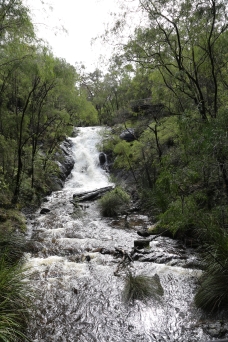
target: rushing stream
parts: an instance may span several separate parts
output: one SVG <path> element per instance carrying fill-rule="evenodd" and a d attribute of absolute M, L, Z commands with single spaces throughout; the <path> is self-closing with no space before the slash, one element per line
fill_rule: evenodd
<path fill-rule="evenodd" d="M 28 218 L 29 235 L 35 247 L 33 252 L 28 254 L 28 263 L 32 272 L 30 280 L 37 291 L 36 308 L 36 316 L 31 321 L 28 333 L 33 342 L 131 342 L 148 341 L 205 342 L 207 338 L 197 323 L 200 318 L 200 314 L 194 306 L 193 299 L 198 277 L 202 272 L 196 268 L 191 268 L 195 257 L 193 253 L 171 239 L 159 237 L 151 242 L 147 254 L 138 255 L 138 259 L 130 264 L 132 273 L 153 276 L 157 273 L 165 294 L 158 300 L 152 298 L 146 302 L 138 301 L 129 304 L 123 303 L 122 294 L 126 273 L 124 268 L 116 277 L 115 273 L 120 260 L 111 254 L 100 253 L 103 251 L 118 248 L 130 252 L 134 244 L 134 240 L 139 239 L 136 230 L 141 227 L 151 225 L 147 217 L 133 213 L 128 216 L 129 226 L 125 221 L 101 218 L 96 201 L 85 202 L 82 209 L 75 208 L 72 203 L 73 194 L 104 187 L 110 185 L 108 174 L 99 167 L 98 154 L 96 146 L 100 139 L 99 128 L 78 128 L 78 136 L 71 139 L 73 143 L 72 151 L 75 159 L 75 166 L 62 191 L 54 192 L 42 206 L 51 210 L 48 214 L 42 215 L 38 212 L 32 217 Z"/>

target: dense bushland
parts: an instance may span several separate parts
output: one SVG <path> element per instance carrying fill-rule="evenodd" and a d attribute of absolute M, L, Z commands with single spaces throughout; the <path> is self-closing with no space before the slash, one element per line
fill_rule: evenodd
<path fill-rule="evenodd" d="M 25 276 L 21 258 L 23 251 L 23 244 L 15 246 L 18 236 L 12 234 L 10 239 L 5 241 L 6 234 L 11 234 L 16 230 L 21 233 L 25 228 L 25 222 L 19 211 L 22 207 L 29 205 L 37 205 L 43 196 L 53 188 L 53 178 L 58 177 L 59 169 L 55 161 L 60 142 L 70 135 L 74 126 L 97 123 L 97 113 L 93 105 L 87 101 L 85 93 L 75 85 L 79 83 L 79 76 L 74 67 L 62 59 L 54 57 L 50 49 L 36 37 L 30 17 L 29 11 L 22 0 L 3 0 L 0 4 L 0 143 L 0 341 L 26 341 L 24 334 L 27 318 L 27 309 L 30 304 L 30 289 L 24 280 Z"/>
<path fill-rule="evenodd" d="M 61 141 L 72 132 L 72 127 L 81 124 L 96 124 L 97 120 L 96 111 L 92 104 L 87 101 L 83 91 L 78 89 L 75 84 L 79 82 L 79 76 L 74 67 L 62 59 L 54 57 L 52 53 L 35 35 L 28 10 L 20 0 L 9 0 L 1 2 L 0 9 L 0 35 L 1 39 L 0 58 L 1 69 L 0 75 L 0 176 L 1 204 L 6 207 L 12 204 L 31 202 L 37 202 L 44 193 L 51 190 L 53 175 L 58 174 L 58 168 L 55 163 L 55 155 Z"/>
<path fill-rule="evenodd" d="M 60 141 L 70 134 L 73 126 L 99 123 L 113 126 L 113 133 L 109 140 L 104 140 L 104 150 L 112 156 L 115 167 L 130 175 L 131 180 L 140 197 L 143 208 L 151 215 L 161 228 L 168 229 L 176 238 L 194 240 L 203 247 L 206 269 L 196 296 L 196 304 L 208 310 L 217 310 L 227 306 L 228 246 L 227 242 L 228 228 L 228 150 L 227 69 L 228 43 L 227 1 L 222 0 L 200 1 L 138 0 L 138 10 L 143 16 L 142 25 L 136 27 L 133 34 L 125 40 L 111 60 L 109 70 L 104 74 L 100 69 L 89 73 L 77 71 L 65 61 L 54 57 L 50 50 L 39 42 L 35 35 L 28 11 L 20 0 L 6 0 L 0 6 L 0 66 L 0 215 L 1 227 L 10 232 L 15 225 L 18 229 L 24 225 L 14 208 L 20 208 L 27 203 L 36 203 L 45 192 L 51 190 L 53 177 L 59 172 L 54 160 Z M 115 46 L 131 11 L 124 11 L 122 18 L 118 18 L 110 32 L 115 34 Z M 135 141 L 127 142 L 120 139 L 118 134 L 129 128 L 134 128 Z M 107 203 L 118 203 L 120 197 L 110 193 L 111 198 L 104 198 L 104 214 Z M 106 31 L 105 40 L 110 37 Z M 123 5 L 129 5 L 127 0 Z"/>

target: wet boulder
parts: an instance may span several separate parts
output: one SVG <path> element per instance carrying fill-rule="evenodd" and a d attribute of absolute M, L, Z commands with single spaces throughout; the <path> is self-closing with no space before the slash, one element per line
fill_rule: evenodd
<path fill-rule="evenodd" d="M 134 247 L 135 247 L 139 248 L 137 249 L 146 248 L 150 246 L 150 240 L 144 239 L 140 239 L 142 240 L 135 240 L 134 243 Z"/>
<path fill-rule="evenodd" d="M 40 242 L 33 240 L 31 240 L 27 242 L 25 247 L 25 251 L 27 252 L 36 253 L 42 250 L 43 248 L 42 242 L 41 244 Z"/>
<path fill-rule="evenodd" d="M 100 152 L 99 155 L 99 162 L 102 167 L 107 161 L 107 158 L 105 153 L 104 152 Z"/>
<path fill-rule="evenodd" d="M 144 237 L 149 237 L 151 234 L 146 230 L 138 230 L 137 233 L 139 236 Z"/>
<path fill-rule="evenodd" d="M 68 139 L 66 139 L 61 143 L 60 148 L 55 154 L 55 161 L 58 166 L 59 170 L 59 171 L 58 175 L 50 175 L 50 181 L 51 179 L 50 185 L 51 191 L 58 191 L 62 189 L 64 185 L 64 183 L 66 179 L 70 174 L 74 166 L 75 161 L 72 155 L 72 141 Z"/>
<path fill-rule="evenodd" d="M 210 339 L 208 339 L 207 342 L 213 342 L 211 341 L 222 342 L 228 342 L 228 337 L 227 339 L 228 333 L 228 323 L 222 320 L 220 321 L 216 321 L 212 322 L 208 321 L 209 322 L 203 322 L 202 327 L 205 332 L 212 338 Z M 213 338 L 217 338 L 215 339 L 217 340 L 212 339 Z M 220 338 L 220 339 L 216 339 L 218 338 Z"/>
<path fill-rule="evenodd" d="M 46 214 L 50 212 L 50 209 L 46 208 L 42 208 L 40 212 L 40 214 Z"/>
<path fill-rule="evenodd" d="M 59 162 L 60 170 L 60 176 L 63 181 L 68 177 L 72 170 L 74 166 L 75 161 L 72 155 L 72 143 L 70 140 L 66 139 L 65 139 L 63 143 L 60 146 L 62 153 L 62 159 L 61 157 Z"/>

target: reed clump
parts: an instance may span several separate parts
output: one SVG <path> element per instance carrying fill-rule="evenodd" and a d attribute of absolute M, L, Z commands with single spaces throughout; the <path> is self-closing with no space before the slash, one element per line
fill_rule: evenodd
<path fill-rule="evenodd" d="M 146 301 L 151 298 L 159 299 L 159 297 L 163 295 L 164 291 L 161 285 L 160 280 L 158 275 L 156 273 L 154 276 L 140 275 L 134 275 L 130 272 L 126 275 L 125 280 L 125 285 L 123 291 L 123 295 L 122 295 L 124 302 L 128 303 L 133 302 L 136 300 Z"/>
<path fill-rule="evenodd" d="M 206 311 L 213 312 L 219 311 L 228 308 L 228 290 L 227 286 L 228 282 L 228 237 L 222 236 L 219 242 L 217 241 L 216 245 L 208 247 L 206 251 L 204 260 L 206 267 L 204 272 L 200 280 L 200 285 L 195 296 L 195 300 L 196 306 L 201 308 Z"/>
<path fill-rule="evenodd" d="M 21 240 L 15 240 L 16 238 L 15 234 L 3 237 L 1 233 L 0 244 L 0 342 L 20 342 L 29 341 L 29 339 L 25 333 L 29 315 L 29 308 L 31 308 L 33 297 L 31 288 L 26 280 L 28 276 L 28 270 L 24 269 L 23 261 L 21 257 Z"/>

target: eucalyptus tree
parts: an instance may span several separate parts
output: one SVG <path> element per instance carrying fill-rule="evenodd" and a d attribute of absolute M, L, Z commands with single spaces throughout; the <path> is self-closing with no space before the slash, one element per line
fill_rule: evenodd
<path fill-rule="evenodd" d="M 140 64 L 144 67 L 155 71 L 155 78 L 158 72 L 162 82 L 176 101 L 176 107 L 173 111 L 178 110 L 183 112 L 187 108 L 191 107 L 197 109 L 200 116 L 203 120 L 216 117 L 221 103 L 220 98 L 222 90 L 221 85 L 224 78 L 223 73 L 226 62 L 224 57 L 227 52 L 227 44 L 224 44 L 227 36 L 227 1 L 221 0 L 199 1 L 181 0 L 177 1 L 169 0 L 139 0 L 140 6 L 148 18 L 146 25 L 135 29 L 135 37 L 128 42 L 124 47 L 125 53 L 125 58 L 129 61 Z"/>
<path fill-rule="evenodd" d="M 0 33 L 1 47 L 4 47 L 5 43 L 7 43 L 13 40 L 17 37 L 19 37 L 28 43 L 29 42 L 34 39 L 34 32 L 32 23 L 29 14 L 29 10 L 24 4 L 22 0 L 2 0 L 0 6 Z"/>
<path fill-rule="evenodd" d="M 15 114 L 15 136 L 14 138 L 17 142 L 17 148 L 16 157 L 17 163 L 15 179 L 13 202 L 17 202 L 22 183 L 26 184 L 30 178 L 31 180 L 29 188 L 41 188 L 46 185 L 44 178 L 49 179 L 49 165 L 54 172 L 53 154 L 60 143 L 64 138 L 72 132 L 73 125 L 77 125 L 80 120 L 86 120 L 90 123 L 95 121 L 93 116 L 96 109 L 91 109 L 89 113 L 84 113 L 81 108 L 83 104 L 86 105 L 86 100 L 82 101 L 79 92 L 76 87 L 78 76 L 74 67 L 69 64 L 64 60 L 56 58 L 45 48 L 40 47 L 29 61 L 24 61 L 17 70 L 13 79 L 12 86 L 14 90 L 11 102 L 11 115 Z M 89 114 L 89 118 L 85 117 Z"/>
<path fill-rule="evenodd" d="M 35 41 L 35 36 L 32 23 L 29 17 L 29 12 L 21 0 L 3 0 L 0 4 L 0 132 L 2 129 L 2 120 L 5 114 L 4 102 L 6 104 L 6 98 L 7 90 L 9 87 L 9 80 L 11 75 L 18 67 L 23 60 L 30 57 L 34 50 L 32 45 Z"/>
<path fill-rule="evenodd" d="M 132 115 L 131 102 L 135 100 L 151 96 L 151 90 L 150 73 L 146 70 L 130 64 L 125 65 L 118 56 L 114 56 L 110 61 L 109 67 L 106 73 L 104 73 L 100 70 L 96 69 L 94 72 L 86 73 L 85 72 L 81 73 L 80 87 L 81 91 L 87 95 L 87 99 L 93 104 L 97 111 L 100 123 L 112 124 L 114 122 L 119 120 L 123 123 L 131 113 Z"/>

